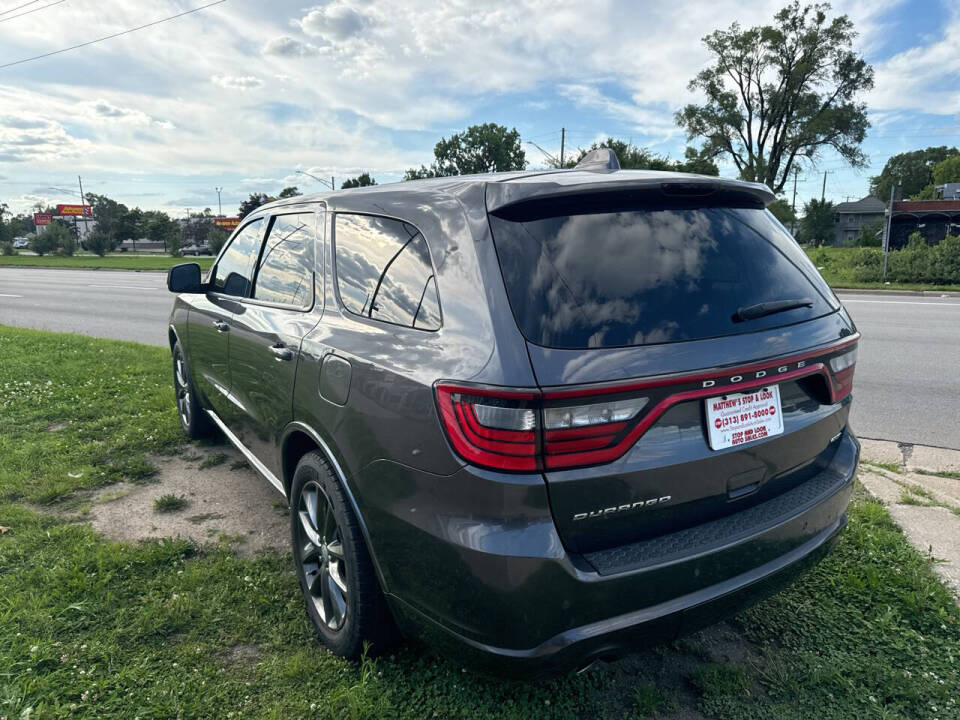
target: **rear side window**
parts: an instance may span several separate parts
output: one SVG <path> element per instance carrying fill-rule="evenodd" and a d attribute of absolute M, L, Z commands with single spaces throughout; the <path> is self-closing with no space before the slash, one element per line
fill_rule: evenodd
<path fill-rule="evenodd" d="M 608 212 L 595 202 L 582 214 L 571 213 L 570 200 L 564 207 L 547 206 L 535 212 L 513 209 L 489 219 L 512 310 L 523 334 L 535 344 L 560 348 L 597 348 L 661 344 L 748 332 L 796 323 L 833 312 L 832 295 L 809 263 L 788 235 L 767 219 L 765 209 L 712 207 L 637 207 L 611 200 Z M 739 310 L 781 300 L 808 300 L 810 305 L 745 319 L 737 316 Z"/>
<path fill-rule="evenodd" d="M 253 297 L 258 300 L 303 308 L 311 305 L 313 294 L 313 281 L 314 233 L 315 219 L 313 213 L 307 212 L 298 214 L 280 215 L 275 217 L 264 246 L 259 263 Z"/>
<path fill-rule="evenodd" d="M 250 222 L 237 233 L 221 256 L 214 270 L 212 278 L 212 289 L 216 292 L 239 297 L 247 297 L 251 286 L 255 256 L 259 248 L 263 222 L 262 218 Z"/>
<path fill-rule="evenodd" d="M 337 213 L 334 238 L 337 287 L 343 305 L 350 313 L 375 320 L 425 330 L 437 330 L 440 326 L 440 310 L 433 268 L 426 240 L 415 226 L 398 220 L 380 217 Z"/>

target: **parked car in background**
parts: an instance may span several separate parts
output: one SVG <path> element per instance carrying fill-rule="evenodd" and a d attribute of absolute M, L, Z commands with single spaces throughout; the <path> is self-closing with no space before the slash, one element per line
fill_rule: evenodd
<path fill-rule="evenodd" d="M 181 249 L 181 254 L 187 256 L 198 256 L 203 255 L 208 256 L 212 255 L 211 249 L 208 246 L 204 245 L 191 244 L 186 246 Z"/>
<path fill-rule="evenodd" d="M 29 242 L 28 238 L 24 237 L 16 237 L 13 241 L 13 249 L 24 249 L 29 247 Z"/>
<path fill-rule="evenodd" d="M 176 298 L 168 326 L 178 410 L 184 432 L 193 439 L 218 428 L 289 502 L 293 556 L 308 614 L 323 642 L 336 654 L 356 658 L 368 641 L 376 653 L 388 647 L 396 629 L 428 640 L 493 672 L 526 675 L 581 666 L 708 625 L 780 587 L 821 557 L 844 526 L 860 446 L 847 422 L 859 334 L 847 313 L 797 244 L 765 208 L 775 196 L 763 185 L 704 176 L 620 170 L 612 152 L 596 151 L 571 170 L 441 178 L 286 199 L 258 207 L 233 234 L 204 279 L 197 264 L 178 265 L 167 276 Z"/>

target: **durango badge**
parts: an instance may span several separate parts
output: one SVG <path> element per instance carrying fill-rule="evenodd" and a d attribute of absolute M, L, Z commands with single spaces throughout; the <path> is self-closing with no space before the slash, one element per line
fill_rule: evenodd
<path fill-rule="evenodd" d="M 578 513 L 573 516 L 573 520 L 577 521 L 585 519 L 591 519 L 603 516 L 607 516 L 624 512 L 661 504 L 671 501 L 672 496 L 668 495 L 657 498 L 653 498 L 601 509 L 593 511 Z"/>

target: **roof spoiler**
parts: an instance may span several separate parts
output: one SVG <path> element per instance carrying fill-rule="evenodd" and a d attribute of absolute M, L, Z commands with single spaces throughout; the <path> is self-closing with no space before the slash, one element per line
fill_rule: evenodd
<path fill-rule="evenodd" d="M 618 158 L 614 151 L 609 148 L 597 148 L 589 152 L 575 165 L 574 169 L 595 172 L 613 171 L 620 170 L 621 168 Z"/>

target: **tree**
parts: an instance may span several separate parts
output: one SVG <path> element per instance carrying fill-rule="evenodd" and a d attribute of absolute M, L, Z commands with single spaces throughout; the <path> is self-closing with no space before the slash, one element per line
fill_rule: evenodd
<path fill-rule="evenodd" d="M 805 242 L 820 245 L 830 241 L 834 236 L 835 215 L 833 203 L 829 200 L 823 201 L 814 198 L 804 205 L 804 216 L 801 221 L 801 237 Z"/>
<path fill-rule="evenodd" d="M 375 186 L 377 184 L 375 179 L 372 178 L 368 172 L 365 172 L 356 177 L 348 179 L 341 184 L 341 189 L 347 189 L 371 186 Z"/>
<path fill-rule="evenodd" d="M 238 210 L 238 217 L 241 219 L 262 205 L 272 201 L 272 198 L 264 193 L 251 193 L 248 199 L 241 203 Z"/>
<path fill-rule="evenodd" d="M 65 226 L 58 222 L 53 222 L 43 231 L 36 234 L 32 239 L 30 243 L 31 249 L 38 255 L 42 256 L 48 253 L 51 253 L 62 247 L 62 244 L 68 241 L 73 242 L 69 232 Z"/>
<path fill-rule="evenodd" d="M 657 154 L 644 147 L 636 146 L 628 141 L 608 137 L 605 141 L 592 144 L 589 150 L 580 149 L 576 157 L 565 160 L 563 167 L 572 168 L 591 151 L 600 148 L 609 148 L 616 154 L 622 169 L 636 169 L 687 172 L 718 176 L 719 170 L 712 160 L 702 157 L 695 148 L 686 148 L 685 161 L 673 161 L 668 157 Z M 555 167 L 559 164 L 554 160 L 551 165 Z"/>
<path fill-rule="evenodd" d="M 861 226 L 859 234 L 854 243 L 857 247 L 882 247 L 883 225 L 882 221 L 877 221 L 865 224 Z"/>
<path fill-rule="evenodd" d="M 92 193 L 86 193 L 87 204 L 91 205 L 93 216 L 97 223 L 97 228 L 106 234 L 110 241 L 111 249 L 115 248 L 123 238 L 121 232 L 130 229 L 129 223 L 122 227 L 125 217 L 130 210 L 124 205 L 103 195 L 99 195 Z"/>
<path fill-rule="evenodd" d="M 413 179 L 516 170 L 523 170 L 527 163 L 518 131 L 492 122 L 468 127 L 465 131 L 452 135 L 449 139 L 443 138 L 435 145 L 434 152 L 435 159 L 430 168 L 423 166 L 407 170 L 403 179 L 408 180 Z"/>
<path fill-rule="evenodd" d="M 676 123 L 687 131 L 688 139 L 703 139 L 703 153 L 712 158 L 730 157 L 744 180 L 763 182 L 780 194 L 795 166 L 815 161 L 825 148 L 832 148 L 853 167 L 863 167 L 867 161 L 860 148 L 869 125 L 865 105 L 856 98 L 873 87 L 873 69 L 851 49 L 856 34 L 846 14 L 828 21 L 829 4 L 802 5 L 796 0 L 775 14 L 774 24 L 742 29 L 737 22 L 702 39 L 714 58 L 712 65 L 699 73 L 689 84 L 690 90 L 706 95 L 705 104 L 689 104 L 675 114 Z"/>
<path fill-rule="evenodd" d="M 933 173 L 933 166 L 953 155 L 960 153 L 956 147 L 938 146 L 898 154 L 889 158 L 880 174 L 870 179 L 870 193 L 888 203 L 891 187 L 900 182 L 903 197 L 914 197 L 934 182 Z"/>
<path fill-rule="evenodd" d="M 793 228 L 797 220 L 796 215 L 791 205 L 784 198 L 779 198 L 766 207 L 786 228 Z"/>
<path fill-rule="evenodd" d="M 207 240 L 207 244 L 213 254 L 216 255 L 223 246 L 228 238 L 228 235 L 222 230 L 218 228 L 215 228 L 208 233 L 206 240 Z"/>
<path fill-rule="evenodd" d="M 937 163 L 933 168 L 932 172 L 934 185 L 939 185 L 950 183 L 960 182 L 960 154 L 955 154 Z"/>
<path fill-rule="evenodd" d="M 103 231 L 98 228 L 87 234 L 85 240 L 86 248 L 97 255 L 102 257 L 112 249 L 112 243 L 110 237 Z"/>
<path fill-rule="evenodd" d="M 292 186 L 284 188 L 276 198 L 281 199 L 298 196 L 302 195 L 297 186 Z"/>
<path fill-rule="evenodd" d="M 164 212 L 156 211 L 145 211 L 143 215 L 143 225 L 146 237 L 153 242 L 162 243 L 165 249 L 174 256 L 178 256 L 181 242 L 181 231 L 179 225 Z"/>

